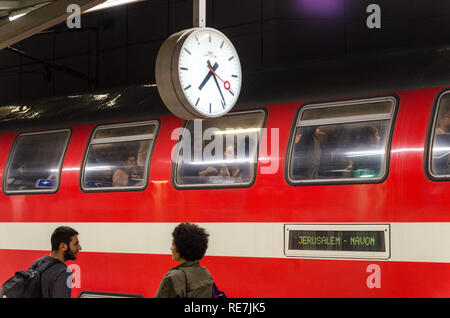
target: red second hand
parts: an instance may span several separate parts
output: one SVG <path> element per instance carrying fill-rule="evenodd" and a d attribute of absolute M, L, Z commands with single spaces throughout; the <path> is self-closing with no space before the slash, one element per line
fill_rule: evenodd
<path fill-rule="evenodd" d="M 224 87 L 226 90 L 230 90 L 231 89 L 231 85 L 230 85 L 229 81 L 226 81 L 222 80 L 220 76 L 208 65 L 207 66 L 212 73 L 221 81 L 224 83 Z"/>

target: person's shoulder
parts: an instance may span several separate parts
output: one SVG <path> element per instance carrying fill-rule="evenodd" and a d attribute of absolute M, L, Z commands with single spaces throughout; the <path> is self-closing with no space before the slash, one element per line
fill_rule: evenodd
<path fill-rule="evenodd" d="M 201 275 L 211 276 L 211 275 L 206 267 L 203 266 L 197 261 L 187 266 L 182 268 L 184 269 L 190 273 L 195 273 L 196 275 L 200 274 Z"/>
<path fill-rule="evenodd" d="M 52 279 L 61 278 L 67 276 L 71 274 L 71 272 L 68 272 L 68 268 L 65 263 L 64 263 L 59 260 L 50 257 L 45 260 L 49 262 L 53 262 L 53 264 L 48 267 L 42 274 L 42 275 Z"/>
<path fill-rule="evenodd" d="M 185 280 L 185 274 L 183 271 L 176 268 L 172 268 L 164 275 L 161 282 L 162 286 L 172 286 L 172 287 L 181 285 Z"/>
<path fill-rule="evenodd" d="M 199 265 L 199 266 L 204 273 L 211 277 L 211 275 L 208 269 L 205 267 L 201 265 Z"/>
<path fill-rule="evenodd" d="M 49 255 L 45 255 L 39 258 L 34 261 L 30 268 L 36 268 L 41 266 L 49 262 L 55 262 L 57 261 L 63 264 L 63 263 L 58 260 L 57 260 Z"/>
<path fill-rule="evenodd" d="M 172 279 L 170 278 L 175 278 L 184 277 L 184 274 L 182 270 L 181 270 L 177 267 L 173 268 L 171 268 L 165 275 L 163 278 Z"/>

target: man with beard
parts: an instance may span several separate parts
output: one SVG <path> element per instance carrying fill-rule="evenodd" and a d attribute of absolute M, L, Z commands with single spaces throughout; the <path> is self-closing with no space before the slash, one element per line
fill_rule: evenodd
<path fill-rule="evenodd" d="M 66 226 L 62 226 L 55 229 L 51 237 L 51 242 L 52 250 L 50 255 L 46 255 L 35 261 L 31 267 L 33 268 L 40 267 L 45 263 L 52 263 L 41 275 L 41 289 L 43 298 L 71 298 L 72 278 L 72 273 L 65 264 L 66 261 L 75 260 L 79 251 L 81 251 L 81 247 L 78 238 L 79 233 L 71 227 Z"/>

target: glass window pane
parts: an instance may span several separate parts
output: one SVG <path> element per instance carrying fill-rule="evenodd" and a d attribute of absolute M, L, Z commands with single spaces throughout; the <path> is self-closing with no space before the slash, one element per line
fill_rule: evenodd
<path fill-rule="evenodd" d="M 153 134 L 155 133 L 156 125 L 153 124 L 149 125 L 143 125 L 128 127 L 119 127 L 112 129 L 98 129 L 95 135 L 94 139 L 112 138 L 128 136 L 133 136 Z"/>
<path fill-rule="evenodd" d="M 359 122 L 351 119 L 347 122 L 339 121 L 335 124 L 313 125 L 302 125 L 301 119 L 298 123 L 291 146 L 291 156 L 289 168 L 289 179 L 293 182 L 315 182 L 351 180 L 378 180 L 384 177 L 387 165 L 386 156 L 392 119 L 384 120 L 374 120 L 370 121 L 366 118 Z M 384 101 L 379 103 L 380 106 L 375 107 L 376 103 L 362 103 L 363 107 L 356 105 L 329 107 L 322 108 L 313 106 L 316 118 L 333 117 L 338 118 L 340 108 L 349 117 L 355 114 L 362 115 L 378 115 L 374 108 L 381 112 L 392 111 L 392 101 Z M 356 107 L 355 112 L 350 111 L 351 107 Z M 361 109 L 370 110 L 362 113 Z M 308 113 L 309 108 L 302 113 Z M 364 108 L 367 104 L 371 107 Z M 322 115 L 321 110 L 325 111 Z"/>
<path fill-rule="evenodd" d="M 301 120 L 314 120 L 321 119 L 338 118 L 356 116 L 370 115 L 379 114 L 390 114 L 392 109 L 393 105 L 391 101 L 385 101 L 379 102 L 366 103 L 351 105 L 344 105 L 332 107 L 323 107 L 307 109 L 302 113 Z"/>
<path fill-rule="evenodd" d="M 436 177 L 450 176 L 450 94 L 447 93 L 440 98 L 436 120 L 434 124 L 434 135 L 431 154 L 431 173 Z"/>
<path fill-rule="evenodd" d="M 58 188 L 63 157 L 69 140 L 70 131 L 66 130 L 46 133 L 23 134 L 18 136 L 16 141 L 9 165 L 6 180 L 6 192 L 53 192 Z"/>
<path fill-rule="evenodd" d="M 180 186 L 227 186 L 246 185 L 251 183 L 254 177 L 259 139 L 265 115 L 264 111 L 257 111 L 237 114 L 236 113 L 213 119 L 189 121 L 182 140 L 178 158 L 175 181 Z"/>
<path fill-rule="evenodd" d="M 125 189 L 141 189 L 146 186 L 149 167 L 149 160 L 154 138 L 149 138 L 142 140 L 110 141 L 103 143 L 95 143 L 90 145 L 85 162 L 85 167 L 83 173 L 82 187 L 86 190 Z M 137 130 L 147 135 L 151 130 L 152 134 L 156 131 L 156 122 L 150 125 L 146 125 L 110 128 L 106 127 L 101 127 L 97 130 L 106 133 L 102 134 L 103 138 L 124 137 L 137 136 Z M 126 136 L 125 132 L 131 134 Z M 94 136 L 99 135 L 95 132 Z"/>

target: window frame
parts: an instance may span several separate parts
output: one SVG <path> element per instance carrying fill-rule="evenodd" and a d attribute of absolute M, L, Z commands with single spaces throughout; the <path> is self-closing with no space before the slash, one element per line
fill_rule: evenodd
<path fill-rule="evenodd" d="M 375 184 L 384 182 L 389 175 L 390 161 L 390 152 L 397 113 L 400 102 L 398 95 L 393 94 L 385 96 L 378 96 L 363 98 L 322 102 L 306 103 L 299 107 L 294 118 L 287 147 L 285 161 L 285 180 L 289 185 L 294 186 L 329 185 L 364 184 Z M 390 120 L 390 123 L 386 130 L 389 134 L 384 147 L 385 153 L 385 161 L 383 165 L 382 175 L 375 178 L 351 178 L 329 179 L 321 179 L 293 180 L 290 175 L 290 171 L 292 163 L 292 154 L 295 136 L 296 131 L 298 127 L 305 127 L 313 125 L 325 125 L 346 124 L 376 121 L 382 120 Z M 335 107 L 350 105 L 355 105 L 373 102 L 381 102 L 383 101 L 392 101 L 392 106 L 391 111 L 389 116 L 383 114 L 363 115 L 352 116 L 312 120 L 304 120 L 303 124 L 299 125 L 303 112 L 307 110 L 316 108 Z"/>
<path fill-rule="evenodd" d="M 13 144 L 10 150 L 7 161 L 3 173 L 2 190 L 4 194 L 9 195 L 39 194 L 54 194 L 58 192 L 60 188 L 62 171 L 64 161 L 70 142 L 72 135 L 72 128 L 64 128 L 62 129 L 58 129 L 41 131 L 27 132 L 22 132 L 18 133 L 14 139 Z M 46 189 L 24 190 L 7 190 L 7 182 L 9 174 L 9 170 L 11 165 L 14 154 L 16 150 L 18 141 L 21 136 L 39 135 L 43 135 L 58 132 L 69 132 L 66 141 L 65 146 L 60 159 L 58 163 L 58 171 L 57 186 L 53 189 Z"/>
<path fill-rule="evenodd" d="M 80 293 L 78 297 L 79 298 L 96 298 L 94 299 L 102 298 L 143 298 L 145 297 L 139 294 L 128 294 L 122 293 L 104 292 L 85 290 L 81 292 Z"/>
<path fill-rule="evenodd" d="M 450 94 L 450 88 L 446 88 L 439 92 L 436 97 L 434 102 L 430 119 L 429 128 L 426 138 L 425 145 L 425 150 L 426 148 L 425 154 L 424 167 L 425 173 L 429 179 L 436 182 L 449 181 L 450 179 L 450 173 L 445 175 L 437 175 L 433 173 L 431 168 L 433 151 L 432 150 L 434 144 L 435 136 L 435 132 L 440 105 L 441 100 L 445 95 Z"/>
<path fill-rule="evenodd" d="M 149 119 L 149 120 L 120 123 L 99 124 L 92 130 L 84 153 L 80 168 L 79 185 L 82 192 L 89 193 L 121 192 L 138 191 L 145 191 L 148 186 L 150 177 L 150 170 L 154 147 L 159 132 L 160 122 L 158 119 Z M 124 142 L 131 141 L 144 141 L 147 140 L 152 140 L 151 148 L 148 155 L 147 162 L 147 169 L 144 169 L 144 176 L 145 184 L 140 187 L 114 187 L 88 188 L 84 187 L 83 182 L 84 181 L 86 164 L 91 145 L 99 144 Z M 147 124 L 156 124 L 155 131 L 153 134 L 153 139 L 144 137 L 132 138 L 130 136 L 120 137 L 102 138 L 101 141 L 95 141 L 94 137 L 99 130 L 111 128 L 119 128 L 139 126 L 143 126 Z"/>
<path fill-rule="evenodd" d="M 216 119 L 222 118 L 228 116 L 252 113 L 262 113 L 264 117 L 263 117 L 260 134 L 258 138 L 258 142 L 256 148 L 255 162 L 250 165 L 251 169 L 251 180 L 247 183 L 233 183 L 227 184 L 225 183 L 221 184 L 207 183 L 189 184 L 181 185 L 177 183 L 177 175 L 179 158 L 181 143 L 182 138 L 184 138 L 184 134 L 179 137 L 174 160 L 172 164 L 172 171 L 171 175 L 172 185 L 178 190 L 186 190 L 209 189 L 219 189 L 242 188 L 247 188 L 252 187 L 256 180 L 256 177 L 258 173 L 258 166 L 259 154 L 261 143 L 261 139 L 263 136 L 263 129 L 266 128 L 267 117 L 268 115 L 267 109 L 259 107 L 259 108 L 250 109 L 233 111 L 229 112 L 223 116 L 211 119 Z M 182 127 L 184 132 L 190 120 L 185 120 Z"/>

